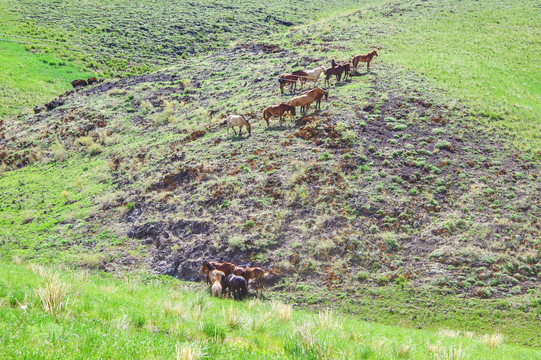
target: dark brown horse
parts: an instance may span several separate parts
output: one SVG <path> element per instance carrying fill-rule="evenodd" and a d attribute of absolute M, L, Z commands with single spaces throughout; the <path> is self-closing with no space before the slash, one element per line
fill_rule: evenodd
<path fill-rule="evenodd" d="M 344 81 L 349 77 L 349 73 L 351 69 L 350 63 L 349 62 L 345 62 L 337 63 L 335 59 L 331 59 L 331 67 L 334 67 L 341 66 L 344 68 L 344 72 L 345 76 L 344 77 Z"/>
<path fill-rule="evenodd" d="M 371 62 L 374 56 L 378 56 L 378 54 L 376 50 L 375 50 L 363 55 L 358 55 L 354 56 L 352 60 L 353 70 L 356 70 L 359 63 L 360 62 L 366 62 L 367 64 L 367 73 L 369 70 L 370 62 Z"/>
<path fill-rule="evenodd" d="M 263 117 L 267 124 L 267 127 L 269 127 L 269 122 L 271 117 L 274 116 L 279 116 L 280 125 L 282 122 L 282 117 L 285 113 L 289 112 L 291 116 L 292 117 L 296 115 L 295 108 L 295 107 L 287 105 L 288 104 L 280 103 L 282 104 L 271 106 L 270 106 L 264 109 L 263 113 Z"/>
<path fill-rule="evenodd" d="M 330 85 L 329 79 L 334 75 L 336 75 L 337 81 L 341 81 L 341 77 L 345 70 L 345 67 L 341 65 L 337 65 L 336 67 L 332 67 L 325 70 L 325 74 L 326 76 L 325 81 L 326 85 L 328 82 Z"/>
<path fill-rule="evenodd" d="M 233 299 L 238 300 L 242 300 L 242 298 L 248 294 L 247 286 L 247 282 L 243 277 L 234 275 L 235 274 L 230 274 L 226 279 L 226 286 L 223 291 L 229 290 L 229 298 L 233 295 Z"/>

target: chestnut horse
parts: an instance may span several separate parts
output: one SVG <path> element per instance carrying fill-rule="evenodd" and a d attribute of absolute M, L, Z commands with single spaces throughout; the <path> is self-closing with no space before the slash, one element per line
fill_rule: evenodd
<path fill-rule="evenodd" d="M 266 273 L 262 268 L 258 267 L 246 267 L 244 270 L 245 274 L 244 277 L 247 282 L 248 283 L 250 279 L 255 279 L 256 281 L 256 295 L 258 290 L 262 293 L 263 291 L 263 286 L 262 279 Z"/>
<path fill-rule="evenodd" d="M 267 124 L 267 127 L 269 127 L 269 121 L 272 116 L 279 116 L 280 125 L 282 122 L 282 117 L 284 113 L 289 112 L 291 117 L 295 116 L 296 115 L 295 108 L 284 103 L 280 103 L 282 104 L 271 106 L 270 106 L 264 109 L 263 113 L 263 117 Z"/>
<path fill-rule="evenodd" d="M 316 99 L 312 96 L 308 95 L 300 95 L 290 99 L 287 103 L 287 105 L 295 107 L 300 106 L 301 108 L 301 114 L 306 114 L 306 113 L 310 106 L 315 100 Z"/>
<path fill-rule="evenodd" d="M 289 84 L 290 86 L 291 92 L 297 91 L 296 90 L 297 79 L 298 80 L 299 80 L 301 84 L 301 90 L 306 80 L 307 73 L 304 71 L 300 70 L 289 74 L 286 74 L 280 75 L 279 79 L 278 79 L 280 87 L 281 94 L 283 94 L 283 90 L 286 85 Z"/>
<path fill-rule="evenodd" d="M 359 63 L 360 62 L 366 62 L 367 64 L 367 73 L 369 70 L 369 66 L 374 56 L 378 56 L 378 54 L 376 50 L 375 50 L 363 55 L 358 55 L 354 56 L 352 60 L 353 70 L 356 70 Z"/>

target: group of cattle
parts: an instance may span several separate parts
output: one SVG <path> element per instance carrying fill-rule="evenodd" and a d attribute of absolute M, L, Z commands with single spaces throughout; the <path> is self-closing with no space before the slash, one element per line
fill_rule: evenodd
<path fill-rule="evenodd" d="M 321 74 L 325 73 L 325 79 L 324 84 L 330 84 L 330 80 L 334 75 L 339 82 L 344 74 L 344 80 L 349 76 L 350 70 L 356 71 L 359 63 L 363 62 L 367 63 L 367 72 L 374 56 L 378 56 L 377 49 L 366 54 L 354 56 L 350 65 L 350 61 L 338 63 L 333 58 L 331 61 L 331 68 L 325 69 L 320 66 L 310 70 L 301 70 L 286 74 L 281 75 L 278 80 L 282 95 L 285 86 L 290 85 L 291 93 L 296 91 L 297 82 L 299 82 L 302 90 L 307 82 L 312 82 L 316 85 Z M 271 116 L 278 116 L 281 125 L 284 114 L 289 114 L 291 118 L 296 115 L 296 107 L 301 107 L 301 114 L 306 114 L 312 103 L 316 102 L 316 109 L 320 109 L 320 103 L 323 96 L 328 100 L 328 90 L 321 88 L 314 88 L 314 89 L 304 92 L 284 103 L 267 107 L 263 112 L 263 117 L 268 127 Z M 239 135 L 242 135 L 242 128 L 245 127 L 251 136 L 251 126 L 245 116 L 241 115 L 230 115 L 226 120 L 227 132 L 231 128 L 236 135 L 235 127 L 239 127 Z"/>
<path fill-rule="evenodd" d="M 234 298 L 232 299 L 240 300 L 248 294 L 248 284 L 250 279 L 256 279 L 256 295 L 259 290 L 262 294 L 263 288 L 262 278 L 266 273 L 261 267 L 240 267 L 228 262 L 223 263 L 213 262 L 209 262 L 205 260 L 202 264 L 200 270 L 200 274 L 206 274 L 206 283 L 211 286 L 212 296 L 219 297 L 223 294 Z"/>
<path fill-rule="evenodd" d="M 103 79 L 98 80 L 96 77 L 91 77 L 86 80 L 82 79 L 78 79 L 71 82 L 71 84 L 75 90 L 76 89 L 89 85 L 90 85 L 103 81 Z"/>

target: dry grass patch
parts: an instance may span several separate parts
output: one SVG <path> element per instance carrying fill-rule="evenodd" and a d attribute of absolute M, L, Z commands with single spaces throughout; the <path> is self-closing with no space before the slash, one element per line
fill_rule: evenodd
<path fill-rule="evenodd" d="M 200 359 L 204 355 L 200 345 L 196 343 L 186 343 L 182 345 L 178 342 L 175 347 L 176 360 L 195 360 Z"/>
<path fill-rule="evenodd" d="M 488 347 L 492 347 L 495 348 L 501 345 L 504 341 L 504 335 L 500 333 L 495 333 L 497 334 L 486 334 L 480 337 L 480 341 Z"/>
<path fill-rule="evenodd" d="M 440 336 L 452 338 L 458 338 L 460 334 L 460 331 L 453 330 L 449 329 L 439 329 L 437 333 Z"/>

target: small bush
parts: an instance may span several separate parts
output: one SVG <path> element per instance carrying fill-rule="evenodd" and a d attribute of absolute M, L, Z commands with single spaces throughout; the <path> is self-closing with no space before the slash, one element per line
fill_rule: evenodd
<path fill-rule="evenodd" d="M 233 249 L 239 250 L 243 250 L 245 249 L 245 245 L 243 237 L 235 236 L 230 238 L 229 238 L 228 242 L 230 247 Z"/>
<path fill-rule="evenodd" d="M 361 281 L 366 281 L 368 279 L 369 275 L 367 272 L 361 271 L 357 274 L 356 278 L 357 280 L 363 282 Z"/>

